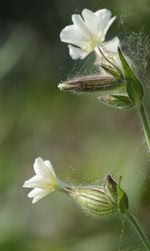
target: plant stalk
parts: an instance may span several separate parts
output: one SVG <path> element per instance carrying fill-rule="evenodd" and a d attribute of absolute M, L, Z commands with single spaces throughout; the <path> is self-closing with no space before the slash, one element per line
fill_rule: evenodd
<path fill-rule="evenodd" d="M 148 148 L 148 149 L 150 153 L 150 123 L 148 118 L 147 113 L 145 109 L 143 104 L 140 104 L 137 108 L 138 113 L 143 129 L 144 133 Z"/>
<path fill-rule="evenodd" d="M 127 218 L 132 225 L 135 230 L 139 236 L 141 240 L 147 251 L 150 251 L 150 243 L 147 237 L 143 231 L 141 227 L 134 216 L 129 212 L 129 211 L 125 214 Z"/>

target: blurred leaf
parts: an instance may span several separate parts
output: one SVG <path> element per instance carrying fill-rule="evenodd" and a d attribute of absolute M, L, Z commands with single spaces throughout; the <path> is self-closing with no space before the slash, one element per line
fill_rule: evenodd
<path fill-rule="evenodd" d="M 12 33 L 9 38 L 8 40 L 3 47 L 3 48 L 0 49 L 0 80 L 7 74 L 8 74 L 10 70 L 14 67 L 21 57 L 27 48 L 32 38 L 32 34 L 28 31 L 26 31 L 22 28 L 16 28 Z"/>

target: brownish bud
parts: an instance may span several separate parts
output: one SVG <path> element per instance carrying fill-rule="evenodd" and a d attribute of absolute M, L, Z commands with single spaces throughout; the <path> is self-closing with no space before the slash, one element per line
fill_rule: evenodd
<path fill-rule="evenodd" d="M 63 82 L 61 82 L 58 86 L 59 89 L 63 91 L 67 91 L 84 92 L 88 92 L 105 91 L 112 90 L 117 88 L 119 83 L 118 82 L 115 77 L 105 76 L 96 75 L 94 76 L 85 76 L 76 78 Z"/>

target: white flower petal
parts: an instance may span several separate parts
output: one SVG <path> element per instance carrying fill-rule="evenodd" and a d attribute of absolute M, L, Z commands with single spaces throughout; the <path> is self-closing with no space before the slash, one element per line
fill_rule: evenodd
<path fill-rule="evenodd" d="M 73 25 L 68 25 L 70 26 L 67 26 L 61 31 L 60 36 L 60 40 L 63 42 L 75 45 L 79 47 L 82 47 L 83 45 L 86 41 L 82 34 L 77 26 Z"/>
<path fill-rule="evenodd" d="M 53 192 L 55 189 L 56 191 L 59 186 L 59 184 L 53 168 L 50 161 L 49 160 L 43 161 L 42 158 L 37 158 L 35 161 L 34 165 L 34 169 L 36 173 L 36 175 L 31 178 L 24 183 L 23 187 L 30 188 L 34 188 L 28 195 L 29 198 L 33 198 L 32 204 L 36 202 L 45 196 L 49 193 Z"/>
<path fill-rule="evenodd" d="M 28 188 L 32 188 L 32 183 L 37 181 L 38 180 L 38 176 L 36 175 L 26 181 L 25 182 L 23 185 L 23 187 Z"/>
<path fill-rule="evenodd" d="M 104 42 L 103 45 L 102 49 L 103 48 L 105 48 L 103 49 L 109 51 L 107 52 L 117 53 L 118 51 L 119 44 L 120 42 L 118 37 L 117 37 L 113 38 L 114 39 L 107 41 L 109 42 Z"/>
<path fill-rule="evenodd" d="M 103 42 L 105 39 L 105 35 L 106 37 L 107 32 L 114 21 L 115 21 L 116 17 L 115 15 L 114 17 L 110 19 L 107 25 L 104 30 L 102 40 Z"/>
<path fill-rule="evenodd" d="M 30 198 L 33 198 L 32 202 L 33 204 L 37 202 L 44 197 L 49 194 L 49 191 L 48 190 L 40 189 L 37 188 L 35 191 L 35 189 L 28 194 L 29 199 Z"/>
<path fill-rule="evenodd" d="M 45 160 L 44 162 L 47 167 L 52 175 L 55 177 L 56 177 L 56 175 L 52 165 L 50 161 L 49 160 Z"/>
<path fill-rule="evenodd" d="M 122 65 L 119 57 L 118 50 L 119 44 L 120 42 L 118 37 L 116 37 L 111 40 L 107 42 L 105 42 L 104 41 L 103 46 L 102 48 L 103 52 L 107 58 L 122 70 L 123 70 L 122 67 Z M 105 60 L 104 62 L 107 64 L 107 63 Z"/>
<path fill-rule="evenodd" d="M 36 174 L 42 177 L 47 178 L 49 177 L 49 179 L 52 175 L 50 170 L 45 163 L 42 158 L 41 159 L 40 157 L 36 159 L 34 163 L 34 169 Z"/>
<path fill-rule="evenodd" d="M 33 198 L 39 195 L 40 192 L 44 190 L 45 189 L 35 188 L 30 192 L 29 192 L 27 196 L 30 198 Z"/>
<path fill-rule="evenodd" d="M 79 15 L 74 14 L 73 16 L 72 14 L 72 20 L 75 26 L 77 26 L 80 31 L 82 35 L 85 39 L 89 39 L 91 36 L 91 34 L 89 30 L 86 26 L 81 16 Z"/>
<path fill-rule="evenodd" d="M 69 52 L 70 56 L 74 59 L 84 59 L 87 55 L 93 51 L 99 46 L 103 47 L 103 43 L 105 39 L 106 34 L 111 25 L 114 21 L 116 17 L 111 17 L 111 11 L 110 11 L 106 9 L 102 9 L 96 12 L 93 12 L 87 9 L 83 9 L 82 14 L 82 15 L 83 16 L 74 14 L 72 17 L 73 25 L 70 25 L 66 27 L 61 31 L 60 36 L 61 41 L 65 42 L 69 44 Z"/>
<path fill-rule="evenodd" d="M 94 12 L 91 11 L 87 9 L 85 9 L 82 11 L 82 15 L 84 19 L 84 21 L 87 27 L 90 31 L 90 32 L 96 34 L 94 35 L 98 35 L 98 23 L 97 18 Z"/>
<path fill-rule="evenodd" d="M 99 27 L 99 29 L 104 30 L 108 23 L 110 19 L 112 14 L 111 11 L 110 11 L 107 9 L 102 9 L 97 11 L 96 10 L 95 15 L 96 15 Z"/>
<path fill-rule="evenodd" d="M 103 9 L 101 9 L 95 12 L 96 15 L 100 20 L 102 16 L 103 17 L 104 15 L 105 19 L 109 20 L 110 19 L 112 15 L 111 11 L 105 8 Z"/>
<path fill-rule="evenodd" d="M 89 53 L 79 48 L 77 48 L 71 45 L 68 45 L 69 51 L 69 53 L 73 60 L 74 59 L 84 59 Z"/>
<path fill-rule="evenodd" d="M 30 188 L 36 188 L 34 187 L 41 188 L 47 188 L 50 184 L 50 180 L 48 179 L 43 178 L 37 175 L 34 176 L 28 180 L 26 181 L 25 182 L 23 186 L 23 187 Z"/>
<path fill-rule="evenodd" d="M 102 9 L 96 12 L 95 13 L 95 14 L 97 18 L 98 24 L 98 28 L 99 36 L 100 36 L 102 41 L 104 41 L 105 37 L 106 34 L 111 24 L 112 24 L 116 17 L 111 18 L 111 11 L 110 11 L 107 9 Z"/>

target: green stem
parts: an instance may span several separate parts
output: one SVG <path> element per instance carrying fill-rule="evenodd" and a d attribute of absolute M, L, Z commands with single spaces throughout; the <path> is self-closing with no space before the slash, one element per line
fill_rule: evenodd
<path fill-rule="evenodd" d="M 150 153 L 150 125 L 148 117 L 143 104 L 140 104 L 137 108 L 138 113 L 139 117 L 140 118 L 144 133 L 148 147 Z"/>
<path fill-rule="evenodd" d="M 129 221 L 132 225 L 139 236 L 141 240 L 147 251 L 150 251 L 150 243 L 148 239 L 143 231 L 141 227 L 134 216 L 129 212 L 128 212 L 125 214 Z"/>

